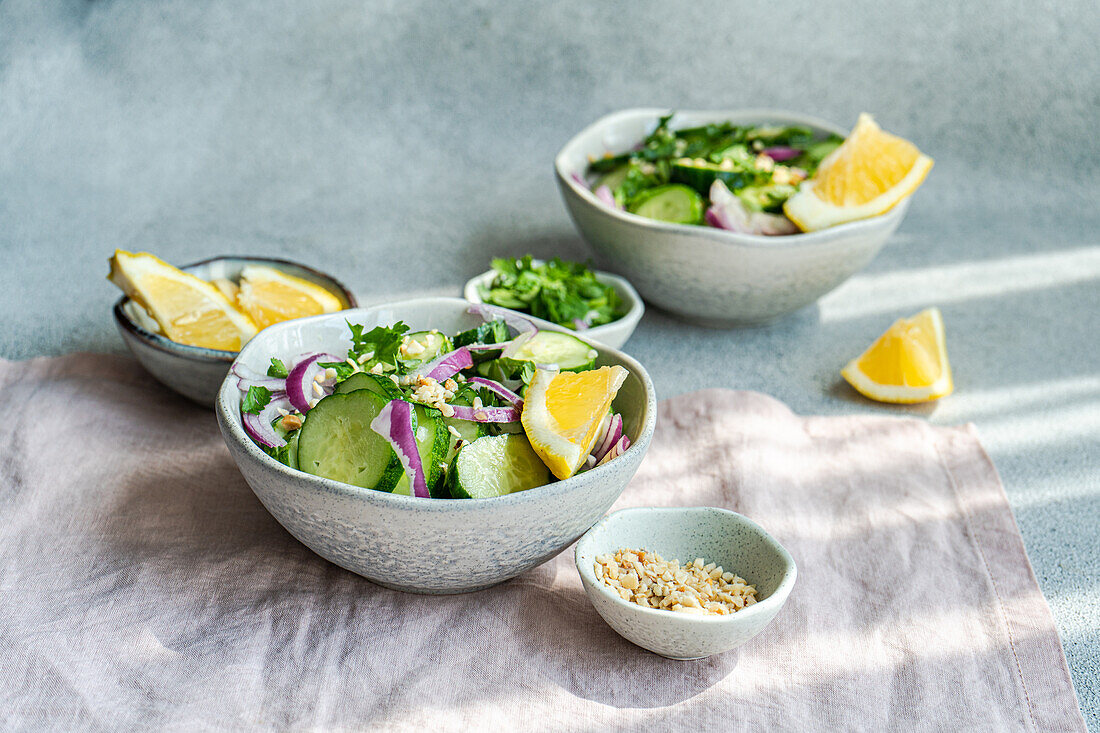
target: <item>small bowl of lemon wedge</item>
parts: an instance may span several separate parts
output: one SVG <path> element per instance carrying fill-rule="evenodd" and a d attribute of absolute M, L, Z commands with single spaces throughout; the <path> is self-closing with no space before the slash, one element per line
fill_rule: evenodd
<path fill-rule="evenodd" d="M 200 404 L 212 407 L 219 388 L 241 347 L 263 328 L 279 322 L 357 307 L 355 296 L 335 278 L 304 265 L 277 258 L 242 256 L 215 257 L 178 268 L 149 253 L 133 253 L 117 250 L 111 258 L 108 279 L 126 294 L 114 304 L 113 312 L 120 334 L 133 355 L 153 377 L 176 392 Z"/>

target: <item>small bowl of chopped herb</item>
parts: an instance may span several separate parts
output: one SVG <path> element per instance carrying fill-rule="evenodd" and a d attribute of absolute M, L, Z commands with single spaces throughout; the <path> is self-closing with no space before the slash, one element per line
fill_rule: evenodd
<path fill-rule="evenodd" d="M 733 649 L 757 636 L 778 614 L 795 584 L 797 569 L 791 555 L 758 524 L 738 513 L 716 507 L 643 507 L 620 510 L 607 516 L 589 530 L 576 544 L 575 561 L 586 592 L 598 613 L 618 633 L 631 642 L 661 656 L 681 660 L 697 659 Z"/>
<path fill-rule="evenodd" d="M 555 258 L 546 262 L 528 255 L 521 258 L 494 258 L 491 262 L 492 269 L 469 280 L 464 288 L 464 296 L 469 302 L 490 304 L 524 313 L 553 323 L 615 348 L 621 348 L 633 333 L 644 312 L 644 304 L 637 292 L 626 279 L 610 273 L 592 270 L 587 264 Z"/>

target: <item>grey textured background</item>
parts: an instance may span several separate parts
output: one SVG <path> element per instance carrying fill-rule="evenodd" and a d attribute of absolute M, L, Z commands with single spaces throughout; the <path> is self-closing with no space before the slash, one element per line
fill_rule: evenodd
<path fill-rule="evenodd" d="M 1100 368 L 1100 231 L 1097 123 L 1100 119 L 1100 14 L 1094 1 L 971 3 L 808 2 L 790 6 L 761 2 L 510 3 L 344 2 L 140 2 L 0 0 L 0 299 L 0 356 L 17 359 L 76 350 L 121 351 L 107 309 L 117 294 L 103 278 L 113 248 L 147 249 L 179 264 L 222 253 L 282 254 L 336 273 L 368 303 L 426 292 L 453 294 L 496 253 L 585 256 L 551 179 L 551 157 L 573 132 L 605 112 L 629 106 L 789 108 L 849 124 L 865 109 L 886 127 L 915 141 L 938 162 L 894 240 L 867 270 L 818 304 L 772 327 L 724 332 L 697 328 L 650 311 L 627 348 L 649 367 L 662 398 L 706 386 L 726 385 L 771 393 L 801 413 L 916 413 L 939 425 L 975 421 L 1001 474 L 1041 584 L 1059 626 L 1086 719 L 1100 731 Z M 841 384 L 836 372 L 895 318 L 934 303 L 943 309 L 958 392 L 934 407 L 898 408 L 871 404 Z"/>

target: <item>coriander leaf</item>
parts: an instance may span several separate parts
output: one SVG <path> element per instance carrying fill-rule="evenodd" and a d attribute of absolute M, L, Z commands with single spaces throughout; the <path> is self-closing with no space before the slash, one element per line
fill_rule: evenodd
<path fill-rule="evenodd" d="M 272 394 L 270 390 L 262 386 L 252 385 L 249 388 L 241 404 L 241 411 L 245 413 L 254 414 L 259 414 L 263 409 L 270 402 Z"/>
<path fill-rule="evenodd" d="M 282 361 L 276 358 L 271 358 L 271 363 L 267 371 L 267 375 L 271 377 L 282 378 L 288 377 L 288 369 Z"/>
<path fill-rule="evenodd" d="M 407 325 L 400 321 L 390 327 L 379 326 L 365 333 L 362 325 L 348 323 L 352 336 L 352 347 L 349 351 L 349 357 L 356 361 L 365 354 L 370 354 L 367 363 L 383 363 L 396 365 L 398 351 L 404 334 L 410 330 Z"/>
<path fill-rule="evenodd" d="M 272 457 L 284 464 L 289 465 L 289 452 L 290 446 L 287 444 L 280 447 L 274 448 L 260 445 L 261 448 Z"/>
<path fill-rule="evenodd" d="M 317 365 L 322 368 L 331 368 L 335 370 L 337 375 L 337 381 L 343 381 L 352 375 L 355 371 L 352 366 L 345 362 L 318 362 Z"/>

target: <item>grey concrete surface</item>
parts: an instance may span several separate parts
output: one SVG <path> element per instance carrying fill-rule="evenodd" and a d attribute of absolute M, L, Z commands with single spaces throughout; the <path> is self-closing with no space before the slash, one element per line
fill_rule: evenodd
<path fill-rule="evenodd" d="M 983 3 L 767 2 L 619 3 L 235 2 L 144 2 L 0 0 L 0 314 L 0 355 L 12 360 L 79 350 L 122 351 L 108 312 L 116 292 L 103 278 L 113 248 L 148 249 L 178 264 L 226 252 L 289 256 L 338 274 L 368 303 L 420 293 L 454 293 L 495 254 L 587 255 L 563 209 L 551 175 L 551 157 L 573 132 L 605 112 L 629 106 L 788 108 L 850 124 L 863 109 L 875 113 L 883 126 L 915 141 L 938 162 L 894 240 L 865 272 L 807 310 L 768 328 L 710 331 L 650 311 L 627 348 L 648 366 L 662 397 L 721 384 L 771 393 L 801 413 L 916 414 L 938 425 L 974 421 L 1003 478 L 1033 564 L 1057 622 L 1086 720 L 1100 731 L 1100 325 L 1100 144 L 1100 54 L 1096 41 L 1100 23 L 1094 0 Z M 896 318 L 933 303 L 943 309 L 958 392 L 936 406 L 908 408 L 880 406 L 860 398 L 838 379 L 838 369 Z"/>

